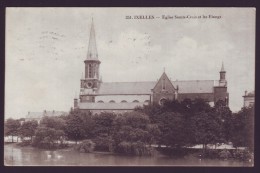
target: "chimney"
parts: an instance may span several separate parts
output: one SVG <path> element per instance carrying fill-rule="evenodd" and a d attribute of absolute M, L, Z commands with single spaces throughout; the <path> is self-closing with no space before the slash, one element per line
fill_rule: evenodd
<path fill-rule="evenodd" d="M 245 92 L 245 96 L 247 96 L 247 89 Z"/>

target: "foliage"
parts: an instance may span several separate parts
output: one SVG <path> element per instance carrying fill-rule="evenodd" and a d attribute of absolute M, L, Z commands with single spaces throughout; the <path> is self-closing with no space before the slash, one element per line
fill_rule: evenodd
<path fill-rule="evenodd" d="M 125 115 L 120 116 L 115 119 L 114 124 L 113 138 L 116 144 L 118 144 L 123 141 L 127 141 L 134 142 L 139 141 L 147 143 L 149 143 L 151 139 L 150 136 L 148 128 L 149 121 L 149 117 L 141 113 L 137 112 L 131 112 L 127 113 L 123 114 Z"/>
<path fill-rule="evenodd" d="M 21 142 L 17 144 L 17 145 L 22 147 L 31 145 L 31 141 L 25 140 Z"/>
<path fill-rule="evenodd" d="M 160 116 L 160 121 L 158 122 L 158 126 L 160 130 L 161 133 L 160 144 L 162 144 L 173 147 L 180 147 L 184 145 L 185 145 L 186 141 L 185 124 L 186 126 L 184 116 L 179 113 L 170 112 L 166 112 L 158 116 Z"/>
<path fill-rule="evenodd" d="M 39 126 L 36 131 L 34 140 L 33 141 L 33 146 L 37 147 L 42 148 L 52 149 L 57 147 L 59 146 L 57 142 L 60 141 L 61 147 L 63 139 L 65 134 L 64 133 L 62 130 L 56 130 L 56 129 L 43 126 Z"/>
<path fill-rule="evenodd" d="M 37 129 L 35 133 L 35 137 L 33 141 L 33 146 L 41 148 L 53 149 L 54 148 L 60 147 L 64 147 L 65 134 L 64 131 L 66 123 L 65 123 L 64 119 L 63 119 L 59 117 L 53 117 L 45 116 L 40 122 L 40 124 Z"/>
<path fill-rule="evenodd" d="M 93 118 L 94 123 L 93 136 L 99 136 L 101 135 L 110 136 L 111 133 L 113 128 L 113 122 L 116 116 L 114 113 L 107 112 L 103 112 L 98 115 L 95 115 Z"/>
<path fill-rule="evenodd" d="M 154 150 L 153 149 L 152 147 L 145 145 L 145 143 L 139 141 L 131 143 L 132 142 L 130 142 L 123 141 L 118 144 L 117 152 L 120 153 L 132 155 L 141 156 L 149 156 L 153 155 Z"/>
<path fill-rule="evenodd" d="M 113 124 L 114 129 L 113 131 L 112 138 L 114 142 L 115 152 L 128 154 L 141 155 L 150 155 L 151 153 L 150 149 L 152 148 L 149 146 L 155 139 L 152 135 L 159 134 L 159 130 L 157 126 L 151 124 L 148 116 L 142 113 L 137 111 L 133 111 L 133 112 L 126 113 L 121 116 L 116 117 Z"/>
<path fill-rule="evenodd" d="M 234 113 L 232 116 L 232 136 L 231 140 L 234 146 L 237 147 L 245 147 L 249 148 L 250 152 L 254 150 L 254 107 L 249 107 L 251 108 L 244 108 L 240 111 L 238 113 Z"/>
<path fill-rule="evenodd" d="M 221 138 L 220 142 L 224 142 L 222 143 L 229 142 L 231 139 L 232 121 L 232 113 L 230 109 L 226 105 L 224 101 L 220 100 L 219 100 L 214 107 L 213 111 L 212 111 L 216 120 L 220 125 L 220 136 L 221 134 L 220 138 Z"/>
<path fill-rule="evenodd" d="M 85 139 L 91 136 L 92 136 L 93 129 L 94 127 L 94 123 L 91 117 L 91 114 L 87 112 L 82 112 L 78 110 L 75 110 L 71 112 L 66 119 L 66 121 L 65 132 L 68 138 L 76 141 L 76 144 L 78 140 L 80 140 Z"/>
<path fill-rule="evenodd" d="M 107 136 L 103 135 L 105 136 L 97 136 L 97 137 L 93 139 L 93 141 L 95 144 L 95 150 L 98 151 L 107 151 L 111 152 L 114 151 L 114 142 L 112 138 L 110 137 L 112 136 Z"/>
<path fill-rule="evenodd" d="M 65 128 L 65 120 L 59 117 L 55 116 L 44 116 L 40 122 L 40 125 L 43 126 L 50 128 L 52 128 L 58 130 L 64 130 Z"/>
<path fill-rule="evenodd" d="M 219 152 L 219 158 L 225 160 L 231 158 L 231 154 L 230 151 L 226 150 L 223 150 Z"/>
<path fill-rule="evenodd" d="M 206 149 L 206 145 L 212 143 L 216 143 L 219 141 L 220 137 L 220 125 L 210 114 L 205 112 L 200 112 L 202 113 L 197 113 L 191 120 L 191 126 L 194 130 L 193 134 L 195 138 L 195 142 L 198 144 L 203 144 L 203 148 Z"/>
<path fill-rule="evenodd" d="M 15 120 L 11 118 L 7 119 L 4 125 L 5 128 L 4 129 L 5 136 L 12 136 L 12 143 L 13 141 L 13 136 L 18 136 L 19 132 L 19 129 L 21 125 L 19 121 L 20 120 Z"/>
<path fill-rule="evenodd" d="M 29 137 L 31 138 L 31 142 L 34 135 L 35 135 L 35 131 L 38 125 L 37 121 L 33 120 L 31 121 L 25 121 L 21 126 L 19 130 L 19 134 L 23 140 L 24 137 Z"/>
<path fill-rule="evenodd" d="M 75 149 L 80 152 L 84 153 L 88 153 L 93 152 L 93 151 L 95 147 L 95 143 L 91 140 L 84 140 L 79 144 L 75 145 Z"/>
<path fill-rule="evenodd" d="M 251 159 L 252 160 L 253 159 L 253 155 L 251 154 L 249 150 L 237 150 L 233 151 L 233 158 L 234 158 L 240 161 L 249 161 Z"/>

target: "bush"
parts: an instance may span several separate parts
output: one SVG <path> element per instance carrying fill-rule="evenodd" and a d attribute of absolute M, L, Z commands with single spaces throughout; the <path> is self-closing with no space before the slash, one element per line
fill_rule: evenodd
<path fill-rule="evenodd" d="M 31 141 L 25 140 L 23 140 L 23 141 L 17 144 L 17 145 L 22 147 L 31 145 Z"/>
<path fill-rule="evenodd" d="M 95 143 L 93 141 L 89 140 L 85 140 L 83 141 L 79 144 L 75 146 L 75 150 L 76 150 L 83 153 L 88 153 L 93 152 L 95 145 Z"/>
<path fill-rule="evenodd" d="M 218 150 L 212 149 L 209 149 L 205 150 L 205 152 L 201 155 L 205 158 L 214 159 L 219 158 L 220 151 Z"/>
<path fill-rule="evenodd" d="M 253 157 L 252 154 L 248 151 L 250 150 L 235 150 L 233 153 L 233 158 L 238 160 L 241 161 L 249 161 L 251 159 L 252 161 Z"/>
<path fill-rule="evenodd" d="M 227 150 L 221 150 L 223 151 L 219 152 L 219 158 L 225 160 L 229 158 L 231 158 L 231 153 Z"/>
<path fill-rule="evenodd" d="M 154 154 L 154 152 L 153 148 L 146 145 L 142 142 L 139 141 L 137 142 L 132 143 L 124 141 L 120 143 L 119 144 L 116 149 L 116 152 L 126 154 L 140 156 L 150 156 Z"/>
<path fill-rule="evenodd" d="M 114 150 L 114 141 L 110 138 L 112 137 L 106 136 L 108 137 L 98 137 L 93 140 L 94 144 L 95 142 L 95 146 L 94 150 L 99 151 L 106 151 L 113 152 Z"/>

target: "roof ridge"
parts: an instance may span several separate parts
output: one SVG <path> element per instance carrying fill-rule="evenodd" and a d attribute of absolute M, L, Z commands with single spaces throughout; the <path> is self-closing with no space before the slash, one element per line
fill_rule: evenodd
<path fill-rule="evenodd" d="M 144 83 L 153 82 L 157 82 L 155 81 L 135 81 L 131 82 L 133 81 L 128 82 L 122 81 L 124 82 L 101 82 L 104 83 L 142 83 L 140 82 Z"/>
<path fill-rule="evenodd" d="M 181 81 L 181 82 L 189 82 L 189 81 L 216 81 L 216 80 L 171 80 L 172 82 L 178 82 Z M 217 80 L 218 81 L 218 80 Z"/>

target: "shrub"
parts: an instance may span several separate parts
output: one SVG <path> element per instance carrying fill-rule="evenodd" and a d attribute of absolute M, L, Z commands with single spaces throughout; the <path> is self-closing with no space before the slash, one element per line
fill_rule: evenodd
<path fill-rule="evenodd" d="M 31 141 L 25 140 L 23 140 L 23 141 L 17 144 L 17 145 L 22 147 L 31 145 Z"/>
<path fill-rule="evenodd" d="M 219 150 L 212 149 L 209 149 L 205 150 L 205 152 L 201 155 L 205 158 L 214 159 L 219 158 L 220 152 Z"/>
<path fill-rule="evenodd" d="M 238 160 L 241 161 L 247 161 L 251 159 L 252 161 L 253 157 L 252 154 L 248 151 L 250 150 L 235 150 L 233 153 L 233 158 Z"/>
<path fill-rule="evenodd" d="M 114 141 L 110 138 L 112 137 L 106 136 L 108 137 L 98 137 L 93 140 L 94 144 L 95 142 L 95 146 L 94 150 L 99 151 L 106 151 L 113 152 L 114 150 Z"/>
<path fill-rule="evenodd" d="M 85 140 L 83 141 L 79 144 L 75 146 L 75 149 L 80 152 L 84 153 L 88 153 L 93 152 L 95 145 L 95 143 L 93 141 L 89 140 Z"/>
<path fill-rule="evenodd" d="M 221 150 L 223 151 L 219 152 L 219 158 L 222 159 L 227 160 L 225 159 L 231 158 L 231 153 L 227 150 Z"/>
<path fill-rule="evenodd" d="M 154 154 L 154 151 L 152 147 L 145 145 L 145 143 L 139 141 L 137 142 L 132 143 L 124 141 L 120 143 L 119 143 L 116 149 L 116 152 L 121 153 L 132 155 L 141 156 L 150 156 Z"/>

